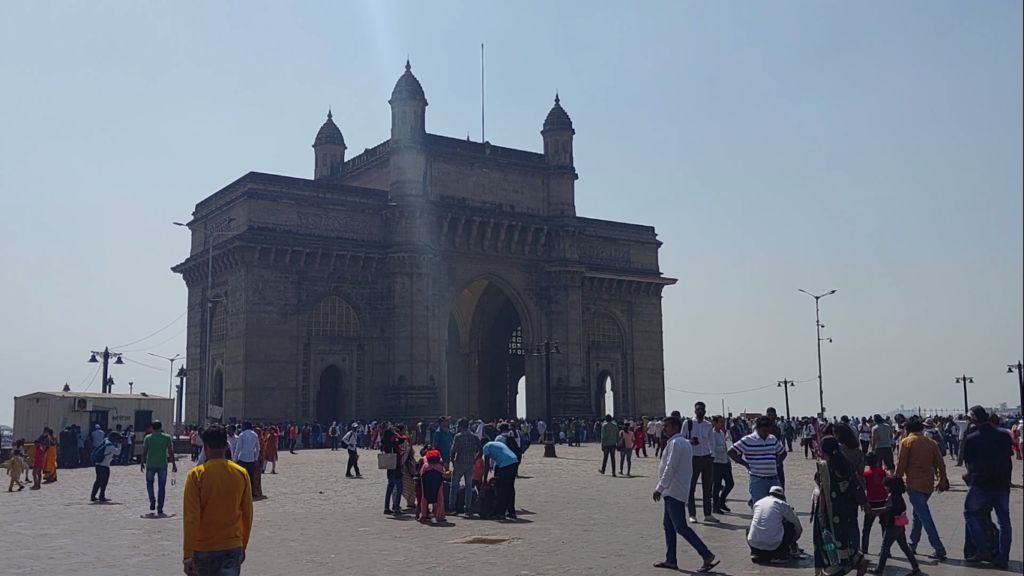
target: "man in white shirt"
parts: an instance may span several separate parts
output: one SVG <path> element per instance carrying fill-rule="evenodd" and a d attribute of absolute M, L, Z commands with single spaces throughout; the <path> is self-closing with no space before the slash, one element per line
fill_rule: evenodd
<path fill-rule="evenodd" d="M 354 477 L 361 478 L 361 474 L 358 467 L 358 438 L 357 425 L 353 423 L 352 427 L 341 440 L 345 447 L 348 453 L 348 461 L 345 474 L 347 478 L 353 478 L 353 469 L 355 473 Z"/>
<path fill-rule="evenodd" d="M 791 560 L 795 545 L 802 533 L 802 526 L 794 510 L 786 501 L 784 490 L 779 486 L 774 486 L 769 490 L 769 495 L 759 500 L 754 504 L 751 525 L 746 539 L 751 549 L 751 561 L 756 563 L 767 562 L 786 562 Z"/>
<path fill-rule="evenodd" d="M 702 556 L 703 564 L 696 572 L 707 573 L 718 564 L 715 557 L 695 532 L 688 525 L 686 519 L 686 502 L 689 492 L 692 473 L 692 449 L 690 443 L 681 434 L 682 423 L 678 417 L 670 417 L 663 419 L 664 430 L 669 437 L 659 467 L 659 482 L 653 494 L 654 502 L 664 501 L 663 525 L 666 536 L 666 560 L 655 564 L 654 567 L 678 570 L 676 547 L 676 534 L 680 535 Z"/>
<path fill-rule="evenodd" d="M 654 423 L 653 441 L 655 448 L 655 457 L 661 457 L 664 447 L 662 441 L 664 422 L 664 417 Z"/>
<path fill-rule="evenodd" d="M 712 500 L 714 467 L 713 460 L 713 455 L 715 443 L 714 434 L 714 427 L 710 419 L 705 418 L 707 408 L 703 402 L 697 402 L 694 407 L 695 418 L 689 420 L 684 424 L 683 436 L 691 443 L 693 464 L 691 481 L 687 503 L 689 514 L 689 522 L 697 523 L 696 513 L 695 492 L 699 476 L 701 482 L 703 506 L 704 521 L 708 523 L 716 523 L 720 522 L 713 514 Z"/>
<path fill-rule="evenodd" d="M 242 422 L 242 432 L 240 433 L 235 447 L 237 452 L 232 454 L 236 463 L 243 467 L 249 474 L 250 482 L 254 483 L 255 472 L 260 448 L 259 438 L 252 429 L 252 423 L 248 421 Z M 255 491 L 255 486 L 250 487 Z"/>

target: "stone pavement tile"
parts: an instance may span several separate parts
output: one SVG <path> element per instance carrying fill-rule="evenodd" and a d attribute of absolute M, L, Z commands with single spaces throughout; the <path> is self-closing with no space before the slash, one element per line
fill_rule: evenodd
<path fill-rule="evenodd" d="M 598 475 L 601 451 L 592 444 L 579 448 L 559 447 L 559 459 L 543 459 L 537 446 L 527 452 L 517 485 L 518 523 L 468 520 L 454 515 L 446 526 L 423 526 L 408 518 L 383 516 L 384 474 L 374 469 L 373 453 L 363 452 L 364 479 L 344 479 L 345 453 L 322 450 L 282 455 L 278 474 L 262 476 L 267 499 L 255 503 L 255 523 L 243 574 L 265 576 L 408 575 L 412 572 L 494 576 L 605 575 L 664 575 L 651 564 L 664 559 L 663 508 L 651 500 L 658 465 L 654 457 L 633 459 L 633 478 Z M 5 548 L 2 575 L 43 574 L 123 576 L 180 574 L 181 500 L 187 461 L 174 487 L 168 486 L 167 510 L 179 516 L 157 520 L 139 518 L 149 510 L 143 475 L 137 467 L 114 467 L 108 494 L 116 503 L 104 505 L 88 504 L 88 495 L 94 475 L 92 469 L 60 470 L 60 481 L 41 490 L 0 494 L 0 540 Z M 735 514 L 723 516 L 721 525 L 695 524 L 694 529 L 721 560 L 719 574 L 753 575 L 813 574 L 812 562 L 762 566 L 750 562 L 744 534 L 749 520 L 745 471 L 735 467 L 737 485 L 730 502 Z M 951 558 L 963 557 L 962 487 L 931 498 L 931 509 Z M 788 497 L 806 524 L 801 546 L 810 552 L 812 539 L 806 525 L 812 485 L 812 462 L 798 455 L 787 463 Z M 952 561 L 940 564 L 921 558 L 922 568 L 931 576 L 973 576 L 1000 573 Z M 1021 570 L 1022 504 L 1020 488 L 1010 495 L 1015 537 L 1012 553 L 1017 573 Z M 696 569 L 701 561 L 680 537 L 678 558 L 684 572 Z M 887 575 L 906 574 L 907 562 L 898 555 L 890 561 Z M 463 544 L 470 537 L 509 539 L 508 544 Z M 882 537 L 876 530 L 870 550 L 876 555 Z M 919 546 L 922 557 L 932 552 L 926 540 Z"/>

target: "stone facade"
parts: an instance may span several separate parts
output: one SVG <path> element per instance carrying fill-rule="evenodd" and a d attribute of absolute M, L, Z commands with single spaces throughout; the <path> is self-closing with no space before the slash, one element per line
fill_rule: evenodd
<path fill-rule="evenodd" d="M 408 63 L 391 96 L 392 130 L 390 139 L 346 161 L 346 145 L 331 113 L 314 140 L 314 180 L 250 172 L 199 203 L 189 224 L 193 234 L 190 257 L 173 268 L 188 285 L 188 382 L 186 388 L 186 421 L 195 422 L 222 406 L 224 417 L 295 421 L 434 417 L 442 413 L 490 418 L 514 416 L 519 379 L 525 376 L 527 416 L 545 415 L 545 357 L 533 354 L 536 342 L 558 341 L 560 354 L 550 355 L 552 411 L 556 415 L 603 415 L 605 386 L 613 389 L 617 415 L 655 415 L 665 412 L 661 289 L 676 282 L 660 273 L 658 261 L 659 242 L 652 227 L 583 218 L 575 215 L 572 122 L 557 98 L 542 127 L 544 154 L 428 134 L 425 128 L 426 98 Z"/>

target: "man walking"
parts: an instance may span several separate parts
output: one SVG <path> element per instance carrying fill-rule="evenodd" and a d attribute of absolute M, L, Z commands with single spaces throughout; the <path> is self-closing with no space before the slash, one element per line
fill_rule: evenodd
<path fill-rule="evenodd" d="M 875 424 L 871 432 L 871 447 L 885 466 L 887 471 L 892 472 L 895 468 L 892 443 L 892 430 L 890 425 L 886 423 L 880 414 L 875 414 L 873 417 Z"/>
<path fill-rule="evenodd" d="M 458 422 L 458 432 L 454 437 L 451 454 L 453 466 L 453 473 L 451 479 L 451 489 L 449 498 L 446 502 L 450 508 L 454 509 L 457 499 L 458 491 L 464 480 L 465 486 L 465 494 L 464 509 L 468 512 L 471 508 L 473 497 L 473 477 L 475 460 L 480 448 L 479 440 L 469 429 L 469 424 L 467 418 L 461 418 Z"/>
<path fill-rule="evenodd" d="M 599 471 L 601 474 L 605 474 L 607 462 L 611 460 L 612 466 L 611 472 L 613 477 L 616 477 L 615 464 L 615 457 L 616 447 L 618 440 L 618 427 L 613 421 L 613 417 L 609 414 L 605 416 L 605 421 L 600 430 L 601 443 L 603 454 L 602 465 Z"/>
<path fill-rule="evenodd" d="M 111 432 L 110 436 L 102 440 L 93 449 L 90 459 L 94 463 L 96 476 L 92 489 L 90 498 L 91 502 L 108 502 L 105 493 L 110 477 L 110 470 L 113 459 L 119 455 L 121 450 L 120 446 L 122 439 L 118 432 Z"/>
<path fill-rule="evenodd" d="M 695 492 L 699 475 L 701 481 L 704 521 L 708 523 L 716 523 L 720 521 L 712 514 L 712 496 L 714 465 L 713 453 L 715 444 L 714 433 L 714 427 L 711 421 L 705 418 L 707 408 L 703 402 L 697 402 L 694 407 L 695 418 L 689 419 L 685 425 L 684 438 L 691 444 L 692 456 L 692 472 L 687 504 L 689 512 L 689 522 L 694 523 L 698 521 L 696 517 Z"/>
<path fill-rule="evenodd" d="M 924 425 L 918 416 L 912 416 L 906 423 L 907 437 L 900 442 L 896 468 L 893 476 L 904 477 L 908 498 L 913 509 L 909 546 L 916 552 L 923 528 L 934 551 L 928 558 L 940 561 L 946 559 L 946 553 L 931 515 L 928 501 L 935 488 L 935 477 L 938 476 L 937 492 L 943 492 L 949 487 L 944 460 L 936 443 L 923 434 Z"/>
<path fill-rule="evenodd" d="M 348 453 L 348 459 L 345 476 L 349 478 L 353 477 L 353 469 L 355 473 L 354 478 L 362 478 L 358 466 L 358 444 L 359 440 L 358 433 L 358 424 L 352 424 L 351 428 L 341 440 L 345 446 Z"/>
<path fill-rule="evenodd" d="M 965 438 L 961 448 L 962 457 L 968 468 L 968 473 L 963 476 L 969 487 L 964 503 L 964 516 L 966 520 L 967 536 L 973 540 L 977 553 L 966 561 L 975 563 L 991 561 L 996 567 L 1006 570 L 1012 541 L 1009 501 L 1013 461 L 1012 438 L 993 427 L 985 409 L 979 405 L 970 409 L 971 420 L 979 428 Z M 998 521 L 999 541 L 999 551 L 990 551 L 984 530 L 979 520 L 979 512 L 988 508 L 994 510 Z"/>
<path fill-rule="evenodd" d="M 785 458 L 787 453 L 779 440 L 769 432 L 773 423 L 770 417 L 763 416 L 758 419 L 755 427 L 755 431 L 745 436 L 738 442 L 733 444 L 728 453 L 733 460 L 748 470 L 750 499 L 747 504 L 752 508 L 754 503 L 760 500 L 768 495 L 772 486 L 781 486 L 778 476 L 778 466 Z"/>
<path fill-rule="evenodd" d="M 157 516 L 164 516 L 164 509 L 168 462 L 170 462 L 173 472 L 177 471 L 172 438 L 162 430 L 162 422 L 154 421 L 151 425 L 153 432 L 144 438 L 140 469 L 146 474 L 146 483 L 150 504 L 150 511 L 156 510 Z M 158 480 L 158 488 L 156 496 L 154 494 L 154 480 Z"/>
<path fill-rule="evenodd" d="M 245 559 L 245 552 L 249 539 L 253 516 L 251 482 L 246 471 L 224 457 L 227 446 L 226 431 L 218 425 L 212 425 L 202 432 L 207 461 L 189 471 L 184 491 L 183 548 L 184 573 L 190 576 L 238 576 Z"/>
<path fill-rule="evenodd" d="M 235 447 L 237 454 L 233 453 L 234 461 L 246 471 L 250 479 L 251 487 L 251 491 L 255 493 L 255 485 L 256 463 L 258 459 L 260 447 L 259 439 L 252 427 L 251 421 L 244 421 L 242 424 L 242 431 L 239 435 Z M 225 445 L 227 442 L 227 436 L 225 432 Z"/>
<path fill-rule="evenodd" d="M 728 447 L 725 427 L 728 420 L 723 416 L 715 416 L 712 420 L 714 427 L 714 452 L 713 457 L 714 465 L 713 511 L 717 514 L 732 512 L 726 504 L 727 498 L 734 486 L 734 481 L 731 468 L 731 461 L 728 455 Z"/>
<path fill-rule="evenodd" d="M 664 501 L 663 527 L 666 539 L 666 561 L 654 564 L 654 567 L 678 570 L 677 555 L 677 534 L 681 536 L 696 550 L 703 560 L 703 564 L 696 572 L 705 573 L 717 566 L 716 557 L 686 522 L 686 502 L 691 482 L 693 457 L 691 445 L 681 434 L 682 423 L 678 417 L 671 416 L 664 419 L 663 428 L 669 436 L 659 467 L 659 481 L 653 494 L 654 502 Z"/>
<path fill-rule="evenodd" d="M 330 426 L 328 432 L 330 443 L 331 451 L 337 451 L 340 437 L 340 429 L 338 424 L 335 420 Z"/>

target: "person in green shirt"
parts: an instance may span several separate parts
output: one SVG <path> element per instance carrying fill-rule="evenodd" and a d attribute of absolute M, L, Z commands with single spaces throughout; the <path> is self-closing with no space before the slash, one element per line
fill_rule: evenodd
<path fill-rule="evenodd" d="M 168 461 L 175 473 L 177 469 L 173 449 L 173 442 L 172 437 L 162 431 L 162 424 L 159 420 L 151 423 L 152 433 L 147 435 L 143 442 L 142 462 L 141 468 L 146 474 L 146 481 L 151 511 L 156 510 L 157 515 L 162 516 L 165 499 Z M 154 479 L 159 479 L 158 496 L 154 495 Z"/>
<path fill-rule="evenodd" d="M 613 420 L 613 418 L 610 414 L 605 416 L 605 421 L 600 430 L 601 443 L 603 454 L 602 465 L 598 472 L 605 475 L 606 465 L 610 457 L 612 464 L 612 477 L 616 476 L 615 467 L 615 454 L 619 436 L 618 435 L 619 427 Z"/>

